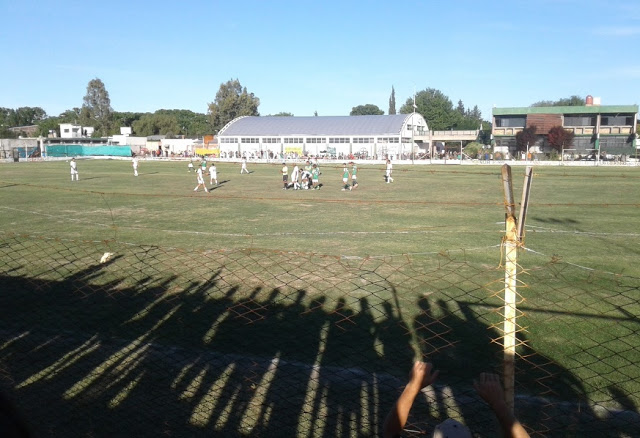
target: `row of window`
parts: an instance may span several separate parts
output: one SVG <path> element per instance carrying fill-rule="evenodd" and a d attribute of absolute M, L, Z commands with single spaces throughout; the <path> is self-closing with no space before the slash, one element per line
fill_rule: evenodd
<path fill-rule="evenodd" d="M 579 126 L 596 126 L 597 122 L 597 115 L 564 115 L 564 126 L 578 127 Z M 633 115 L 601 115 L 601 126 L 633 126 Z M 526 116 L 501 116 L 495 118 L 496 127 L 506 128 L 509 127 L 522 127 L 526 126 Z"/>
<path fill-rule="evenodd" d="M 287 137 L 283 139 L 277 138 L 262 138 L 262 143 L 281 143 L 281 141 L 286 144 L 297 144 L 308 143 L 306 144 L 320 143 L 325 144 L 327 139 L 325 138 L 301 138 Z M 375 143 L 375 138 L 371 137 L 359 138 L 354 138 L 343 137 L 339 138 L 329 138 L 329 143 Z M 241 143 L 245 144 L 260 143 L 260 138 L 258 137 L 245 138 L 225 137 L 220 137 L 220 143 Z M 396 137 L 377 138 L 378 143 L 399 143 L 399 139 Z"/>

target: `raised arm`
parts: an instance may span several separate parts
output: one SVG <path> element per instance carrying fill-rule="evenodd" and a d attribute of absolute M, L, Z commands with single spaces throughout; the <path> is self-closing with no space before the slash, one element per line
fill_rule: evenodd
<path fill-rule="evenodd" d="M 474 382 L 474 387 L 479 395 L 491 408 L 498 419 L 502 429 L 504 437 L 509 438 L 529 438 L 529 435 L 521 424 L 510 411 L 504 398 L 504 393 L 498 375 L 487 373 L 481 373 L 479 379 Z"/>
<path fill-rule="evenodd" d="M 411 371 L 409 381 L 405 388 L 386 418 L 383 428 L 383 438 L 390 438 L 397 437 L 403 429 L 407 421 L 410 410 L 416 397 L 421 390 L 434 382 L 438 375 L 439 371 L 433 371 L 433 364 L 419 361 L 414 363 L 413 367 Z"/>

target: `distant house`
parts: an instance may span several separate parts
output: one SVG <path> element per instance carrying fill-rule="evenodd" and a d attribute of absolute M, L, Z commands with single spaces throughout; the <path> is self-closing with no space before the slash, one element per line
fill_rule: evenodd
<path fill-rule="evenodd" d="M 69 123 L 60 123 L 60 138 L 76 138 L 91 137 L 94 132 L 94 127 L 82 127 L 82 126 Z"/>

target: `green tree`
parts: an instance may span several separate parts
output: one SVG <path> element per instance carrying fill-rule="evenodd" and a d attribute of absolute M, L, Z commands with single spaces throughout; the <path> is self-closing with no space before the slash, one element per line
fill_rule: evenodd
<path fill-rule="evenodd" d="M 120 134 L 120 127 L 132 127 L 134 122 L 140 119 L 145 113 L 133 112 L 118 112 L 114 111 L 112 114 L 112 121 L 111 125 L 110 134 Z"/>
<path fill-rule="evenodd" d="M 456 109 L 460 115 L 465 116 L 466 112 L 465 111 L 465 107 L 462 100 L 460 100 L 459 99 L 458 104 Z"/>
<path fill-rule="evenodd" d="M 547 137 L 548 142 L 551 147 L 556 150 L 560 151 L 565 148 L 570 148 L 573 142 L 575 136 L 574 132 L 565 129 L 561 126 L 553 126 L 549 131 Z"/>
<path fill-rule="evenodd" d="M 444 130 L 453 129 L 460 120 L 460 114 L 454 110 L 451 100 L 438 89 L 428 88 L 417 93 L 415 97 L 416 111 L 424 117 L 428 125 L 431 130 Z M 408 114 L 413 112 L 413 98 L 408 98 L 406 102 L 400 109 L 400 114 Z"/>
<path fill-rule="evenodd" d="M 280 112 L 272 115 L 271 114 L 267 116 L 282 117 L 293 117 L 294 115 L 293 113 L 287 112 Z"/>
<path fill-rule="evenodd" d="M 108 93 L 103 82 L 100 79 L 96 78 L 90 81 L 87 86 L 87 92 L 83 100 L 81 115 L 81 125 L 94 126 L 95 130 L 95 135 L 102 136 L 107 136 L 109 132 L 112 119 L 112 110 Z"/>
<path fill-rule="evenodd" d="M 577 95 L 573 95 L 567 98 L 562 98 L 556 101 L 548 100 L 542 100 L 530 105 L 532 107 L 537 107 L 560 106 L 585 106 L 585 98 Z"/>
<path fill-rule="evenodd" d="M 212 133 L 213 131 L 206 114 L 194 112 L 190 110 L 174 109 L 169 110 L 165 109 L 157 110 L 155 114 L 162 114 L 171 116 L 175 118 L 181 130 L 174 132 L 187 136 L 200 136 Z"/>
<path fill-rule="evenodd" d="M 24 126 L 36 125 L 43 120 L 47 118 L 46 112 L 41 107 L 21 107 L 16 109 L 6 108 L 0 108 L 0 124 L 6 128 Z"/>
<path fill-rule="evenodd" d="M 173 136 L 182 130 L 175 115 L 157 113 L 151 114 L 147 113 L 142 115 L 138 120 L 133 123 L 133 130 L 135 134 L 139 136 L 162 135 L 169 135 Z"/>
<path fill-rule="evenodd" d="M 525 128 L 521 131 L 516 134 L 516 142 L 517 150 L 527 152 L 529 148 L 535 144 L 538 139 L 536 133 L 537 128 L 533 125 Z"/>
<path fill-rule="evenodd" d="M 361 115 L 382 115 L 385 113 L 378 106 L 371 104 L 367 104 L 363 105 L 360 105 L 352 108 L 350 115 L 352 116 Z"/>
<path fill-rule="evenodd" d="M 392 88 L 391 94 L 389 100 L 389 107 L 388 114 L 391 115 L 395 115 L 396 113 L 396 104 L 395 91 L 393 85 Z"/>
<path fill-rule="evenodd" d="M 258 107 L 261 101 L 252 93 L 248 93 L 246 87 L 242 87 L 238 79 L 230 80 L 225 83 L 221 84 L 214 101 L 208 105 L 208 113 L 211 126 L 214 131 L 218 131 L 224 127 L 227 123 L 240 116 L 259 116 Z"/>

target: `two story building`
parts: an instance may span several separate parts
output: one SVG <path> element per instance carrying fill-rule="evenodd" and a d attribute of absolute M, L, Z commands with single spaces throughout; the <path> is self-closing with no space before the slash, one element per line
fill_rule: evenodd
<path fill-rule="evenodd" d="M 638 114 L 638 105 L 599 105 L 597 100 L 588 95 L 584 106 L 521 107 L 511 108 L 494 108 L 492 116 L 492 134 L 495 150 L 512 154 L 517 151 L 516 134 L 525 128 L 536 126 L 537 141 L 529 146 L 529 152 L 549 152 L 550 148 L 547 141 L 547 134 L 552 127 L 561 126 L 566 130 L 573 132 L 575 136 L 571 145 L 567 145 L 567 149 L 572 148 L 576 154 L 585 155 L 596 153 L 631 156 L 636 153 L 636 134 Z"/>

